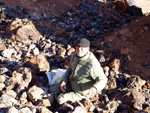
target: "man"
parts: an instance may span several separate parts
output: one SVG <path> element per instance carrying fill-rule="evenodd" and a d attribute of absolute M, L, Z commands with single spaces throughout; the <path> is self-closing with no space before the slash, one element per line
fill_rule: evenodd
<path fill-rule="evenodd" d="M 91 98 L 96 95 L 96 93 L 100 92 L 105 86 L 107 82 L 107 78 L 104 73 L 102 68 L 99 62 L 93 54 L 89 51 L 90 43 L 87 39 L 83 38 L 82 38 L 76 46 L 76 52 L 71 58 L 69 67 L 66 72 L 60 83 L 61 84 L 57 84 L 51 87 L 50 88 L 51 93 L 62 93 L 57 97 L 57 101 L 60 105 L 61 104 L 68 102 L 75 103 L 73 102 L 78 101 L 87 98 Z"/>

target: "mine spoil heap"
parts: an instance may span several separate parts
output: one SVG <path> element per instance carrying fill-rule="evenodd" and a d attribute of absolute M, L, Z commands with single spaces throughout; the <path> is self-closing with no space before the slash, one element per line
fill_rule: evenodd
<path fill-rule="evenodd" d="M 96 1 L 90 0 L 79 0 L 81 1 L 72 0 L 72 5 L 70 5 L 62 11 L 54 4 L 51 11 L 56 11 L 56 15 L 55 13 L 51 15 L 46 12 L 44 13 L 33 12 L 25 6 L 9 4 L 9 0 L 3 0 L 0 3 L 0 113 L 49 113 L 56 112 L 64 113 L 74 113 L 99 112 L 97 113 L 105 112 L 112 113 L 116 112 L 121 113 L 129 113 L 133 112 L 146 113 L 150 112 L 150 83 L 148 75 L 150 71 L 150 59 L 149 61 L 150 49 L 149 43 L 150 41 L 150 16 L 141 14 L 141 10 L 132 11 L 124 9 L 116 9 L 118 6 L 112 2 L 102 2 L 103 0 Z M 56 101 L 57 95 L 49 93 L 48 87 L 49 89 L 48 79 L 46 73 L 56 68 L 67 69 L 69 64 L 70 57 L 75 51 L 75 45 L 77 41 L 84 37 L 91 41 L 91 50 L 95 55 L 101 64 L 105 73 L 108 78 L 108 82 L 103 91 L 89 101 L 79 101 L 72 104 L 68 104 L 58 105 Z M 42 4 L 41 0 L 31 0 L 31 3 Z M 138 58 L 142 53 L 143 60 L 141 61 L 142 58 Z M 43 10 L 44 6 L 40 6 L 39 9 Z M 139 49 L 139 53 L 134 52 Z M 67 4 L 67 0 L 63 0 Z M 46 3 L 46 0 L 42 1 Z"/>

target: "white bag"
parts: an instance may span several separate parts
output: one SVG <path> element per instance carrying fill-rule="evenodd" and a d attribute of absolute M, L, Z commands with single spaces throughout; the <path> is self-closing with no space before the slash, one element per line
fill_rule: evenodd
<path fill-rule="evenodd" d="M 58 69 L 60 68 L 53 70 L 50 71 L 52 72 L 48 72 L 46 73 L 48 78 L 49 85 L 52 86 L 54 84 L 60 83 L 60 81 L 61 81 L 63 77 L 65 72 L 67 71 L 63 69 Z"/>

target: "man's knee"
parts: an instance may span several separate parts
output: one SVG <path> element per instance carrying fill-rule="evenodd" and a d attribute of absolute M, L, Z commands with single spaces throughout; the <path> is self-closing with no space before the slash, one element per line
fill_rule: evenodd
<path fill-rule="evenodd" d="M 58 104 L 62 104 L 66 102 L 66 100 L 64 96 L 64 94 L 60 94 L 57 98 L 57 102 Z"/>
<path fill-rule="evenodd" d="M 59 104 L 68 103 L 74 103 L 74 102 L 82 99 L 84 97 L 79 94 L 77 94 L 73 92 L 69 92 L 64 94 L 63 93 L 61 94 L 57 97 L 57 101 Z"/>

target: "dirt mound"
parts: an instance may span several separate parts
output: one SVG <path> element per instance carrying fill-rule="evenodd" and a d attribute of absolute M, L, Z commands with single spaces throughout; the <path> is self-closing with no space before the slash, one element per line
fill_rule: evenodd
<path fill-rule="evenodd" d="M 104 46 L 104 51 L 108 54 L 113 53 L 112 56 L 114 57 L 118 57 L 123 61 L 122 64 L 122 68 L 125 70 L 130 70 L 131 74 L 135 74 L 139 75 L 143 78 L 147 79 L 150 78 L 149 74 L 150 72 L 150 58 L 149 60 L 150 52 L 150 44 L 149 46 L 150 40 L 150 16 L 146 16 L 136 20 L 130 24 L 128 25 L 126 25 L 119 29 L 115 32 L 111 33 L 110 35 L 105 37 L 106 44 Z M 126 51 L 126 54 L 123 55 L 126 56 L 124 57 L 120 57 L 121 51 Z M 111 47 L 108 47 L 109 44 L 111 44 Z M 125 60 L 125 58 L 126 57 L 129 60 Z M 101 43 L 101 42 L 99 39 L 99 43 Z M 124 62 L 123 60 L 124 59 Z"/>
<path fill-rule="evenodd" d="M 61 14 L 68 9 L 73 7 L 77 5 L 78 4 L 78 0 L 62 0 L 64 1 L 56 0 L 3 0 L 0 2 L 5 4 L 5 6 L 13 7 L 20 6 L 29 10 L 29 12 L 32 16 L 32 14 L 37 14 L 42 15 L 40 14 L 49 15 L 47 16 L 52 15 L 59 15 Z"/>

